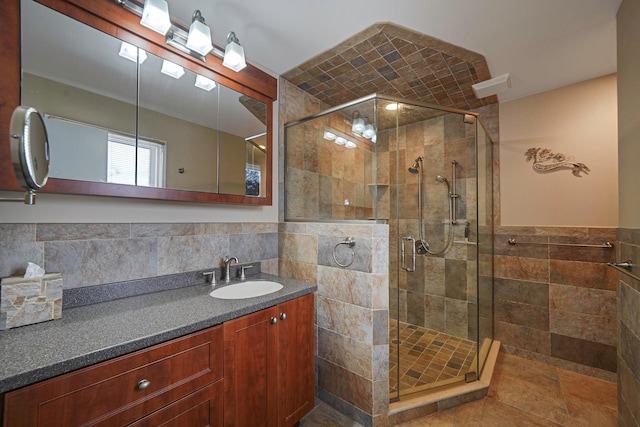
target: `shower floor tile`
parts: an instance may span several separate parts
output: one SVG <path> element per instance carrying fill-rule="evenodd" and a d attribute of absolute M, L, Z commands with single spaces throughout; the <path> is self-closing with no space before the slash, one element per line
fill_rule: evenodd
<path fill-rule="evenodd" d="M 390 393 L 398 393 L 398 377 L 396 373 L 400 372 L 400 391 L 402 395 L 434 386 L 439 382 L 461 376 L 470 371 L 476 356 L 476 343 L 426 328 L 401 322 L 399 334 L 397 328 L 398 322 L 390 319 L 390 355 L 389 360 L 390 368 L 389 389 Z M 398 350 L 400 355 L 400 362 L 398 367 Z M 398 334 L 400 338 L 400 344 L 398 349 Z"/>

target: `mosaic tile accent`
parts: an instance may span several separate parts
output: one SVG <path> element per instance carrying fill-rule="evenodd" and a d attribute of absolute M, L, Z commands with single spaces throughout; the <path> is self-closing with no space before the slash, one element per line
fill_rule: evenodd
<path fill-rule="evenodd" d="M 475 342 L 463 339 L 438 331 L 401 322 L 391 320 L 389 331 L 390 336 L 389 355 L 390 366 L 389 393 L 393 394 L 397 393 L 399 388 L 401 395 L 408 394 L 438 386 L 444 381 L 451 380 L 460 376 L 462 381 L 466 372 L 475 371 L 473 363 L 476 358 L 477 347 Z M 398 371 L 399 375 L 399 387 L 398 385 Z"/>
<path fill-rule="evenodd" d="M 379 23 L 371 26 L 329 50 L 284 73 L 282 77 L 326 104 L 334 106 L 374 93 L 382 93 L 387 95 L 410 99 L 432 104 L 470 110 L 497 102 L 497 96 L 477 100 L 470 85 L 492 78 L 489 69 L 483 56 L 427 35 L 390 23 Z M 378 128 L 385 129 L 381 123 Z"/>

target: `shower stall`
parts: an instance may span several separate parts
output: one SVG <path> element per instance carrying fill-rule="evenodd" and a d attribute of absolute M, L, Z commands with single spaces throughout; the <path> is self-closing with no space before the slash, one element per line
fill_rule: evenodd
<path fill-rule="evenodd" d="M 334 108 L 285 126 L 285 217 L 287 221 L 377 221 L 389 225 L 389 368 L 388 372 L 389 398 L 391 402 L 406 396 L 458 383 L 462 384 L 476 381 L 481 374 L 493 337 L 493 262 L 493 176 L 492 141 L 476 113 L 442 107 L 376 94 Z"/>

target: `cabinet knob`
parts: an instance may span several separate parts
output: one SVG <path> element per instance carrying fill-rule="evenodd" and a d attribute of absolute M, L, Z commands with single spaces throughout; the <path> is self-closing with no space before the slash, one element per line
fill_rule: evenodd
<path fill-rule="evenodd" d="M 270 323 L 272 324 L 276 324 L 278 320 L 276 317 L 271 317 L 270 319 Z"/>
<path fill-rule="evenodd" d="M 140 380 L 137 384 L 137 388 L 138 390 L 142 390 L 147 389 L 150 385 L 151 384 L 149 380 L 143 379 L 144 380 Z"/>
<path fill-rule="evenodd" d="M 279 317 L 280 317 L 280 319 L 284 321 L 287 318 L 286 313 L 281 313 Z"/>

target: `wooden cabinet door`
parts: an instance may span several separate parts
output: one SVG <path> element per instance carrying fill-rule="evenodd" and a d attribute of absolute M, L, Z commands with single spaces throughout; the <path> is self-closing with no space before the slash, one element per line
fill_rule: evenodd
<path fill-rule="evenodd" d="M 218 381 L 217 383 L 211 384 L 200 390 L 179 400 L 128 426 L 129 427 L 223 427 L 223 381 Z"/>
<path fill-rule="evenodd" d="M 224 427 L 276 427 L 277 423 L 276 345 L 277 315 L 276 306 L 224 323 Z"/>
<path fill-rule="evenodd" d="M 294 425 L 307 413 L 314 407 L 314 343 L 315 339 L 314 328 L 314 294 L 304 296 L 278 305 L 278 427 L 290 427 Z"/>

